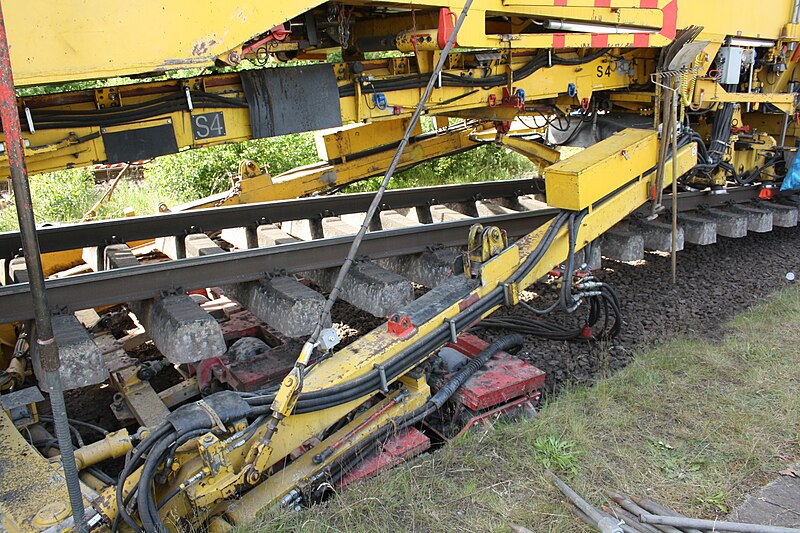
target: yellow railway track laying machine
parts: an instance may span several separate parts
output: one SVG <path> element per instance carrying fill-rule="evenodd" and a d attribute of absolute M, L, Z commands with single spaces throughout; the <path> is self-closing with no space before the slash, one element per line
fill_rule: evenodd
<path fill-rule="evenodd" d="M 790 170 L 798 128 L 795 71 L 800 56 L 798 6 L 793 1 L 585 0 L 450 0 L 250 3 L 235 0 L 105 3 L 64 0 L 37 11 L 16 0 L 1 3 L 14 78 L 24 160 L 31 172 L 143 159 L 221 143 L 322 130 L 320 163 L 275 177 L 257 165 L 245 164 L 232 193 L 201 201 L 192 208 L 303 196 L 494 140 L 539 163 L 548 205 L 559 210 L 548 222 L 511 244 L 499 228 L 476 228 L 464 238 L 469 250 L 451 277 L 380 327 L 341 349 L 323 328 L 304 345 L 290 374 L 256 390 L 223 389 L 196 400 L 197 361 L 177 363 L 181 382 L 157 395 L 134 365 L 122 365 L 118 349 L 108 363 L 112 386 L 130 415 L 115 431 L 79 448 L 63 463 L 36 405 L 42 399 L 30 371 L 42 350 L 29 350 L 18 325 L 8 325 L 8 370 L 3 374 L 0 423 L 0 525 L 7 531 L 118 530 L 185 530 L 205 524 L 213 532 L 230 531 L 272 505 L 293 506 L 325 497 L 325 487 L 339 486 L 380 443 L 408 437 L 414 427 L 442 433 L 440 412 L 453 404 L 453 392 L 490 357 L 521 341 L 514 337 L 474 351 L 466 369 L 435 376 L 431 368 L 441 368 L 440 348 L 449 342 L 463 350 L 471 337 L 462 333 L 500 307 L 519 303 L 519 292 L 563 264 L 561 284 L 566 308 L 577 308 L 584 293 L 602 294 L 602 283 L 575 275 L 574 255 L 635 210 L 647 205 L 658 215 L 662 191 L 668 187 L 722 194 L 731 186 L 751 185 L 767 201 Z M 0 173 L 15 175 L 14 133 L 4 114 Z M 66 91 L 67 83 L 124 77 L 124 83 L 96 83 L 93 87 Z M 123 457 L 114 480 L 96 469 L 99 462 Z M 432 117 L 438 128 L 426 135 L 416 126 L 419 112 Z M 579 155 L 562 161 L 556 148 L 567 144 L 586 147 Z M 35 348 L 44 340 L 27 324 L 23 327 Z M 511 126 L 518 118 L 528 126 L 522 135 Z"/>

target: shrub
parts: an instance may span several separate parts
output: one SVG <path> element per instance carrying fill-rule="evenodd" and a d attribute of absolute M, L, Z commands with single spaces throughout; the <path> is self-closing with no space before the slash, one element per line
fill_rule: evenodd
<path fill-rule="evenodd" d="M 155 189 L 161 190 L 180 201 L 188 201 L 224 191 L 230 188 L 230 176 L 236 173 L 241 159 L 252 159 L 261 166 L 268 165 L 270 173 L 274 175 L 298 166 L 316 162 L 317 158 L 313 134 L 305 133 L 275 138 L 254 140 L 247 142 L 233 143 L 186 151 L 158 158 L 148 165 L 145 172 L 146 178 L 152 181 Z"/>

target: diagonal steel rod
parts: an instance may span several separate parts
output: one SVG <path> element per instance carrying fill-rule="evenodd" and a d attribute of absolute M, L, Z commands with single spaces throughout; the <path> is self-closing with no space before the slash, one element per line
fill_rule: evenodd
<path fill-rule="evenodd" d="M 374 216 L 391 179 L 409 142 L 410 137 L 420 118 L 443 69 L 447 58 L 455 43 L 457 35 L 466 17 L 473 0 L 466 1 L 434 69 L 423 94 L 414 111 L 402 139 L 399 144 L 392 160 L 384 175 L 380 186 L 353 241 L 347 256 L 340 270 L 313 332 L 303 349 L 301 359 L 306 358 L 310 355 L 332 309 L 337 299 L 343 283 L 354 261 L 360 245 Z"/>
<path fill-rule="evenodd" d="M 55 429 L 76 531 L 80 533 L 87 531 L 84 521 L 83 499 L 74 455 L 61 382 L 58 350 L 54 337 L 48 305 L 27 171 L 9 49 L 1 0 L 0 2 L 0 112 L 5 140 L 5 150 L 7 154 L 23 248 L 35 312 L 36 334 L 36 345 L 52 409 Z"/>

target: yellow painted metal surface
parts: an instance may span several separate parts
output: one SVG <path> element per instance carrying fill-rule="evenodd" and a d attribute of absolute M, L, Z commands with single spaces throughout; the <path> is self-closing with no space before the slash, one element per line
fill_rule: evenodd
<path fill-rule="evenodd" d="M 346 160 L 351 155 L 399 141 L 403 136 L 410 120 L 403 119 L 363 125 L 359 124 L 343 128 L 335 132 L 316 136 L 316 142 L 318 155 L 322 161 L 330 161 L 339 159 Z M 415 136 L 422 133 L 421 124 L 418 123 L 411 135 Z"/>
<path fill-rule="evenodd" d="M 32 449 L 10 420 L 5 411 L 0 410 L 0 489 L 0 528 L 10 532 L 19 532 L 40 531 L 57 524 L 68 517 L 70 513 L 65 481 L 57 463 L 52 463 Z"/>
<path fill-rule="evenodd" d="M 548 204 L 555 207 L 577 211 L 588 207 L 618 188 L 629 182 L 632 176 L 639 176 L 654 166 L 658 151 L 658 133 L 651 130 L 626 129 L 601 142 L 596 144 L 569 158 L 545 169 L 544 173 Z"/>
<path fill-rule="evenodd" d="M 781 110 L 785 112 L 791 112 L 795 107 L 795 95 L 791 93 L 732 93 L 725 90 L 719 83 L 712 79 L 704 78 L 700 78 L 696 80 L 693 104 L 706 108 L 708 104 L 727 102 L 742 103 L 769 103 Z"/>
<path fill-rule="evenodd" d="M 348 184 L 368 177 L 383 174 L 394 156 L 394 148 L 389 147 L 372 154 L 338 163 L 325 162 L 298 168 L 275 176 L 260 175 L 242 181 L 227 195 L 210 197 L 191 204 L 191 208 L 210 207 L 216 205 L 233 205 L 296 198 L 329 188 Z M 468 138 L 471 130 L 462 127 L 411 143 L 399 160 L 400 169 L 431 159 L 473 148 L 477 145 Z"/>
<path fill-rule="evenodd" d="M 13 0 L 3 5 L 16 85 L 30 85 L 127 75 L 209 65 L 217 58 L 241 48 L 242 43 L 322 3 L 318 0 L 294 0 L 290 2 L 249 2 L 241 0 L 183 0 L 175 1 L 141 0 L 135 1 L 63 0 L 35 8 L 28 2 Z"/>
<path fill-rule="evenodd" d="M 47 9 L 33 9 L 21 0 L 14 0 L 4 5 L 15 77 L 18 85 L 32 85 L 164 71 L 212 64 L 217 57 L 228 61 L 231 54 L 241 54 L 243 43 L 323 3 L 319 0 L 299 0 L 291 2 L 249 2 L 229 0 L 111 2 L 68 0 L 48 4 Z M 487 33 L 486 16 L 504 15 L 524 20 L 544 18 L 637 27 L 653 28 L 646 46 L 663 46 L 673 38 L 675 29 L 693 25 L 704 26 L 706 35 L 717 38 L 726 35 L 775 39 L 786 33 L 793 35 L 798 33 L 787 27 L 792 9 L 792 0 L 768 0 L 764 3 L 745 0 L 698 2 L 691 0 L 658 0 L 654 8 L 643 7 L 640 1 L 624 0 L 599 8 L 591 0 L 569 1 L 565 7 L 543 0 L 475 0 L 459 37 L 459 46 L 470 47 L 550 48 L 554 46 L 553 33 L 527 33 L 513 24 L 497 33 Z M 588 32 L 557 37 L 556 43 L 560 48 L 598 46 L 597 37 Z M 413 5 L 421 11 L 443 7 L 459 12 L 464 2 L 448 0 L 427 0 Z M 633 33 L 611 34 L 604 45 L 626 47 L 643 45 Z M 394 0 L 362 0 L 353 3 L 372 6 L 397 5 Z M 408 27 L 393 28 L 393 34 L 412 29 Z"/>

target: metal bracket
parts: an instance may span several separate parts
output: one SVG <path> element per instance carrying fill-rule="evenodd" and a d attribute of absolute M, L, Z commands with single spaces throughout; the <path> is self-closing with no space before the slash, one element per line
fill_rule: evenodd
<path fill-rule="evenodd" d="M 449 324 L 451 341 L 453 343 L 458 343 L 458 334 L 455 320 L 448 318 L 444 318 L 444 322 Z"/>
<path fill-rule="evenodd" d="M 388 394 L 389 391 L 385 368 L 385 366 L 377 363 L 375 363 L 374 368 L 378 370 L 380 378 L 381 384 L 381 390 L 384 394 Z"/>

